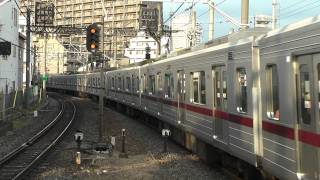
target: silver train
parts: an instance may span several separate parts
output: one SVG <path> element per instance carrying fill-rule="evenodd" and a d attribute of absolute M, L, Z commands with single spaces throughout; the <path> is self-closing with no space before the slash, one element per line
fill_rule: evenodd
<path fill-rule="evenodd" d="M 191 51 L 187 53 L 144 65 L 105 72 L 101 82 L 99 73 L 58 76 L 49 76 L 48 87 L 98 95 L 101 84 L 103 81 L 105 98 L 149 114 L 185 133 L 183 143 L 190 149 L 196 151 L 202 151 L 196 142 L 201 141 L 225 152 L 254 166 L 262 169 L 280 179 L 320 179 L 320 17 L 314 17 L 271 32 L 261 33 L 242 32 L 230 37 L 230 41 L 201 49 Z"/>

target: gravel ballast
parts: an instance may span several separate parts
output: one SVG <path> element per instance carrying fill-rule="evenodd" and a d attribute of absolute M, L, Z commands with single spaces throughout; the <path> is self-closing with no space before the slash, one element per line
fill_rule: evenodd
<path fill-rule="evenodd" d="M 29 178 L 34 179 L 92 179 L 96 180 L 103 179 L 119 180 L 128 179 L 150 179 L 154 180 L 171 179 L 222 179 L 236 179 L 235 177 L 218 167 L 209 166 L 202 162 L 199 157 L 191 153 L 180 146 L 170 141 L 168 143 L 168 153 L 162 153 L 163 147 L 163 140 L 160 133 L 146 126 L 140 122 L 127 116 L 105 107 L 104 115 L 107 137 L 116 136 L 116 146 L 112 155 L 108 154 L 100 154 L 92 150 L 99 137 L 97 124 L 98 112 L 98 105 L 87 99 L 72 98 L 77 106 L 77 111 L 76 120 L 73 128 L 64 139 L 33 173 Z M 72 136 L 76 130 L 81 130 L 84 134 L 84 140 L 81 152 L 82 162 L 80 166 L 75 165 L 75 155 L 77 151 L 77 146 Z M 121 129 L 126 129 L 126 145 L 128 158 L 119 158 L 119 153 L 121 149 Z"/>
<path fill-rule="evenodd" d="M 44 104 L 39 107 L 38 116 L 39 117 L 33 117 L 33 111 L 25 111 L 25 115 L 20 117 L 19 119 L 14 120 L 14 124 L 19 124 L 18 127 L 13 127 L 13 129 L 9 131 L 6 132 L 4 136 L 0 136 L 0 159 L 10 152 L 11 151 L 20 146 L 26 141 L 33 136 L 38 132 L 41 130 L 55 118 L 59 111 L 59 105 L 58 101 L 52 98 L 48 98 Z"/>

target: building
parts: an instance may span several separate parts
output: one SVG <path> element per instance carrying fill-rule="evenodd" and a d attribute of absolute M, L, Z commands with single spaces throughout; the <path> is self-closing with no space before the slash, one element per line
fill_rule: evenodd
<path fill-rule="evenodd" d="M 37 43 L 36 41 L 37 53 L 38 57 L 37 58 L 38 70 L 40 74 L 44 74 L 45 72 L 45 65 L 47 69 L 46 74 L 61 74 L 67 71 L 67 67 L 65 66 L 67 57 L 67 54 L 64 47 L 55 37 L 50 36 L 46 39 L 42 38 L 38 38 Z M 47 47 L 47 51 L 45 51 L 45 47 Z"/>
<path fill-rule="evenodd" d="M 129 63 L 135 63 L 143 61 L 146 57 L 146 47 L 150 47 L 150 58 L 153 59 L 157 57 L 158 51 L 157 46 L 157 42 L 151 37 L 144 32 L 146 31 L 142 31 L 138 32 L 137 36 L 131 39 L 130 40 L 129 47 L 125 49 L 125 56 L 129 58 Z M 169 38 L 164 36 L 161 40 L 161 54 L 168 54 L 168 43 Z"/>
<path fill-rule="evenodd" d="M 200 25 L 196 22 L 196 14 L 197 13 L 193 12 L 189 14 L 182 14 L 177 16 L 173 18 L 171 23 L 172 29 L 172 50 L 175 51 L 193 46 L 194 46 L 201 43 L 201 39 L 202 29 Z"/>
<path fill-rule="evenodd" d="M 2 1 L 0 5 L 0 13 L 1 11 L 0 20 L 0 42 L 7 41 L 11 42 L 11 55 L 7 56 L 0 56 L 0 92 L 10 93 L 18 88 L 17 84 L 19 81 L 18 68 L 19 70 L 19 58 L 18 56 L 19 46 L 18 17 L 18 8 L 14 1 L 10 1 Z"/>
<path fill-rule="evenodd" d="M 140 0 L 122 0 L 112 1 L 90 0 L 75 1 L 71 0 L 54 0 L 53 2 L 56 8 L 55 11 L 55 25 L 72 25 L 76 27 L 86 27 L 94 22 L 98 23 L 102 23 L 102 16 L 105 15 L 104 22 L 105 32 L 104 55 L 115 59 L 123 57 L 124 50 L 128 45 L 130 39 L 136 36 L 137 32 L 140 28 L 150 24 L 157 27 L 156 30 L 162 26 L 156 25 L 162 23 L 162 2 L 144 2 Z M 74 35 L 61 38 L 61 40 L 68 51 L 74 52 L 77 51 L 77 56 L 87 52 L 85 45 L 85 37 L 83 32 L 83 35 Z M 24 7 L 23 6 L 24 12 L 27 5 L 34 11 L 35 1 L 22 0 Z M 40 0 L 46 2 L 45 0 Z"/>

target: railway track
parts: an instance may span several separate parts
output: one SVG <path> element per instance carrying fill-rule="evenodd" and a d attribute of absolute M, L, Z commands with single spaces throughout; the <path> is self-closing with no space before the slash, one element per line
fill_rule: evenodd
<path fill-rule="evenodd" d="M 21 179 L 25 177 L 32 169 L 57 143 L 62 137 L 71 125 L 75 117 L 76 112 L 76 108 L 72 101 L 65 101 L 61 103 L 61 110 L 52 122 L 34 136 L 27 141 L 19 147 L 14 150 L 5 156 L 4 158 L 0 159 L 0 180 L 13 179 Z"/>

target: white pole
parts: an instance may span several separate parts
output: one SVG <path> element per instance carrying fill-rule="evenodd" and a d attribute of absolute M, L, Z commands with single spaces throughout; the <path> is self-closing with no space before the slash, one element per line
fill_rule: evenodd
<path fill-rule="evenodd" d="M 272 30 L 275 30 L 277 27 L 277 7 L 278 5 L 277 0 L 272 0 Z"/>
<path fill-rule="evenodd" d="M 241 7 L 241 29 L 246 29 L 250 26 L 248 24 L 249 18 L 249 0 L 242 0 Z"/>
<path fill-rule="evenodd" d="M 211 40 L 213 40 L 214 34 L 214 8 L 211 6 L 209 6 L 209 31 L 208 38 L 209 42 Z M 214 5 L 213 2 L 212 5 Z"/>

